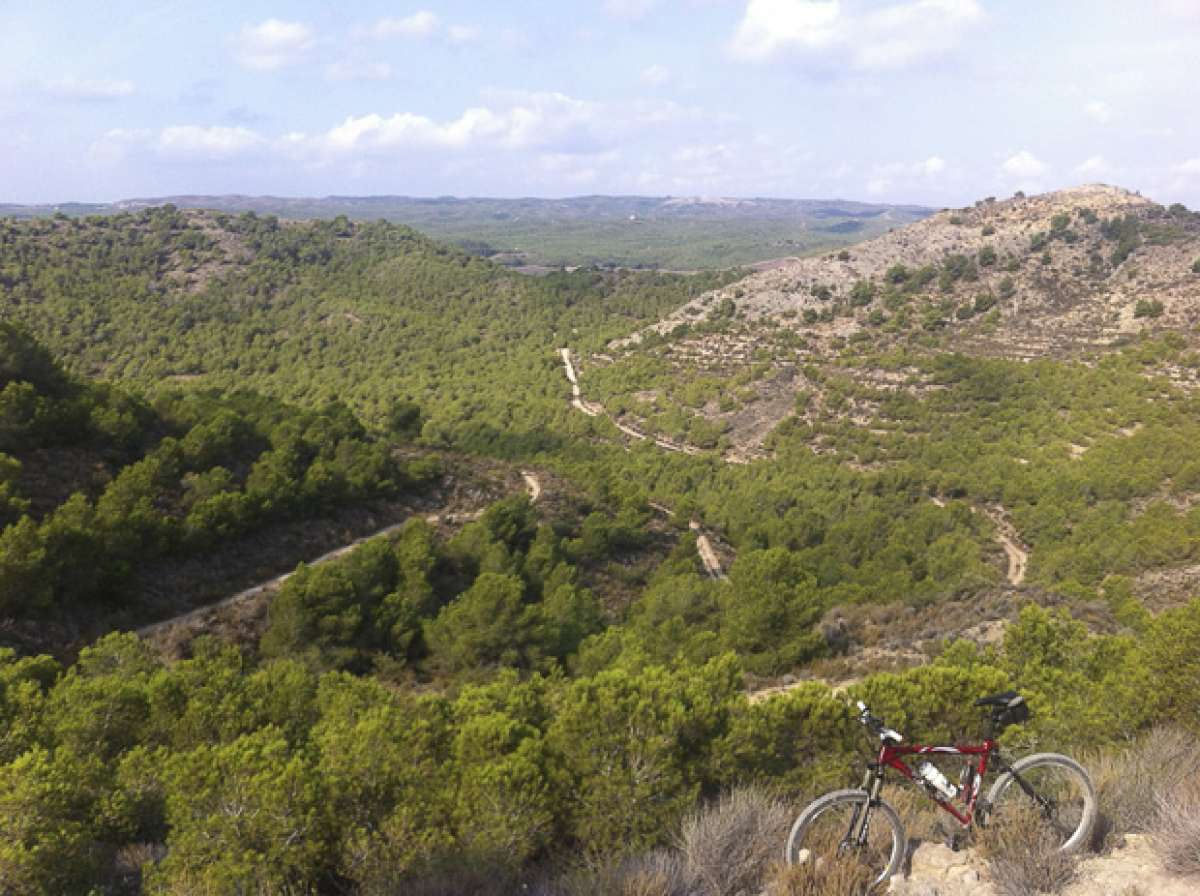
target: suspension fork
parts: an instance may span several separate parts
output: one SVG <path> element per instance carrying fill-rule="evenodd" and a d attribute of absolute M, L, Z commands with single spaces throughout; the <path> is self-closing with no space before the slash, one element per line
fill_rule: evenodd
<path fill-rule="evenodd" d="M 843 845 L 860 847 L 866 844 L 870 818 L 873 809 L 878 803 L 883 781 L 882 767 L 877 763 L 870 763 L 864 775 L 862 789 L 868 793 L 868 800 L 860 806 L 855 806 L 845 840 Z"/>

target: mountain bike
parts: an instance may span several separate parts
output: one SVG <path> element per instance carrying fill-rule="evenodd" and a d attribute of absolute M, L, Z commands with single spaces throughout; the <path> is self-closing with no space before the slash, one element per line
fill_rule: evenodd
<path fill-rule="evenodd" d="M 1030 711 L 1024 699 L 1013 690 L 975 700 L 975 705 L 989 711 L 987 732 L 983 743 L 942 746 L 904 744 L 902 735 L 887 726 L 860 701 L 858 720 L 881 742 L 875 760 L 868 763 L 861 788 L 830 792 L 810 803 L 795 820 L 784 852 L 789 865 L 849 861 L 865 868 L 876 890 L 900 869 L 909 850 L 904 826 L 897 812 L 880 797 L 886 770 L 895 770 L 956 821 L 963 832 L 1024 811 L 1040 818 L 1054 846 L 1067 853 L 1085 843 L 1097 818 L 1095 790 L 1085 769 L 1071 757 L 1055 753 L 1038 753 L 1010 762 L 1001 752 L 996 739 L 1005 727 L 1027 721 Z M 904 757 L 965 757 L 957 786 L 927 759 L 914 770 Z M 998 772 L 985 797 L 980 798 L 984 778 Z"/>

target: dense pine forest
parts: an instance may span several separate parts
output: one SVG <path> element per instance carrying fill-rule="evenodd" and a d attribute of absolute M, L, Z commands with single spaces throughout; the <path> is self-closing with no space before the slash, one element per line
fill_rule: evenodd
<path fill-rule="evenodd" d="M 768 786 L 799 805 L 824 788 L 848 784 L 862 742 L 844 701 L 863 697 L 895 726 L 927 740 L 979 734 L 974 697 L 1015 686 L 1030 698 L 1034 721 L 1008 735 L 1014 746 L 1097 747 L 1131 740 L 1161 721 L 1200 718 L 1200 603 L 1162 574 L 1200 561 L 1199 400 L 1165 372 L 1200 368 L 1183 335 L 1146 332 L 1108 350 L 1026 362 L 966 353 L 926 330 L 887 344 L 847 341 L 803 371 L 807 381 L 753 463 L 728 463 L 726 434 L 680 412 L 727 400 L 752 406 L 794 336 L 733 319 L 758 341 L 729 380 L 694 378 L 672 360 L 672 337 L 647 338 L 611 365 L 612 344 L 739 275 L 583 270 L 530 279 L 396 225 L 338 220 L 305 223 L 163 208 L 107 217 L 0 222 L 0 620 L 0 891 L 16 893 L 414 893 L 581 892 L 574 875 L 671 842 L 683 817 L 735 785 Z M 261 626 L 236 642 L 202 635 L 168 658 L 130 631 L 164 615 L 137 591 L 148 573 L 220 562 L 223 548 L 283 524 L 300 525 L 369 504 L 410 521 L 333 562 L 300 566 L 274 596 Z M 452 526 L 421 513 L 472 466 L 537 472 L 549 494 L 492 497 Z M 688 453 L 629 438 L 613 421 L 651 403 Z M 584 382 L 615 416 L 573 410 L 559 349 L 585 356 Z M 1029 553 L 1028 575 L 1014 581 L 997 537 L 1012 530 Z M 718 539 L 727 578 L 709 576 L 696 555 L 700 532 Z M 747 691 L 812 678 L 767 699 L 747 700 Z M 979 622 L 1008 622 L 994 639 L 968 636 Z M 880 370 L 912 389 L 881 385 Z"/>

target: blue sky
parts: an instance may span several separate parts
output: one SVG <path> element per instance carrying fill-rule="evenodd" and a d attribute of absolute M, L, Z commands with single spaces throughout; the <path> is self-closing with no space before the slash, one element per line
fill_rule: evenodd
<path fill-rule="evenodd" d="M 46 0 L 0 7 L 0 201 L 105 200 L 176 193 L 558 196 L 597 193 L 845 198 L 957 206 L 978 198 L 1102 180 L 1138 189 L 1154 198 L 1200 206 L 1200 0 L 582 0 L 551 2 L 321 2 L 194 0 Z"/>

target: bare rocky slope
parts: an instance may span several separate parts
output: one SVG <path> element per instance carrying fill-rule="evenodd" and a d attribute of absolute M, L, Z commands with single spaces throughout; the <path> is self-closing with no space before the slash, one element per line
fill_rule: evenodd
<path fill-rule="evenodd" d="M 886 306 L 886 285 L 903 286 L 920 307 L 945 308 L 944 320 L 964 346 L 1009 356 L 1028 357 L 1105 345 L 1142 328 L 1145 320 L 1183 330 L 1200 322 L 1200 276 L 1193 268 L 1200 256 L 1200 217 L 1177 205 L 1167 209 L 1133 192 L 1105 185 L 1091 185 L 1037 196 L 983 201 L 965 209 L 947 210 L 840 252 L 789 261 L 691 301 L 657 326 L 664 334 L 682 323 L 695 323 L 725 313 L 752 319 L 769 317 L 818 337 L 847 336 L 870 326 L 871 311 L 896 312 Z M 1138 301 L 1161 301 L 1162 310 L 1145 309 L 1138 318 Z M 831 319 L 805 322 L 806 310 Z M 864 287 L 860 283 L 874 287 L 869 301 Z M 971 314 L 957 312 L 970 302 Z"/>

